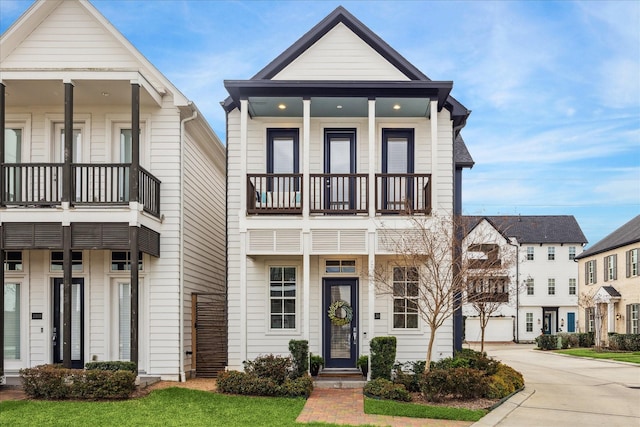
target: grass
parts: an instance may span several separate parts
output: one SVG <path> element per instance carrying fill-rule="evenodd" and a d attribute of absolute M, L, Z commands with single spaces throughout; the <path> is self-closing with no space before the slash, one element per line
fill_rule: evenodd
<path fill-rule="evenodd" d="M 593 349 L 577 348 L 573 349 L 556 350 L 557 353 L 566 354 L 574 356 L 619 361 L 640 364 L 640 352 L 621 352 L 599 351 Z"/>
<path fill-rule="evenodd" d="M 397 416 L 402 416 L 416 418 L 423 418 L 453 420 L 470 421 L 478 421 L 489 411 L 483 410 L 471 410 L 463 408 L 457 408 L 434 406 L 430 406 L 419 404 L 406 403 L 388 400 L 382 400 L 367 398 L 365 396 L 365 413 L 370 414 Z"/>
<path fill-rule="evenodd" d="M 305 404 L 304 398 L 268 398 L 227 395 L 180 388 L 168 388 L 154 391 L 146 397 L 124 401 L 104 402 L 58 401 L 36 401 L 28 400 L 0 402 L 0 426 L 82 426 L 89 425 L 93 427 L 106 426 L 250 426 L 303 426 L 328 427 L 333 425 L 321 423 L 302 424 L 294 422 Z"/>

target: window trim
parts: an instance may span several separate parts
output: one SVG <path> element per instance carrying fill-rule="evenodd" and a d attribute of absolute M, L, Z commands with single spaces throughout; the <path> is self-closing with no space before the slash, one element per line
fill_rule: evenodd
<path fill-rule="evenodd" d="M 569 282 L 568 286 L 569 286 L 568 290 L 568 294 L 571 296 L 573 296 L 577 295 L 577 279 L 575 278 L 569 278 Z"/>
<path fill-rule="evenodd" d="M 296 174 L 300 173 L 300 163 L 299 132 L 299 128 L 267 128 L 266 133 L 267 131 L 266 157 L 267 161 L 266 168 L 268 175 L 273 173 L 274 160 L 273 143 L 276 138 L 281 137 L 291 137 L 293 141 L 293 173 Z"/>
<path fill-rule="evenodd" d="M 528 246 L 527 249 L 526 255 L 526 259 L 527 261 L 531 261 L 535 260 L 535 248 L 532 246 Z"/>
<path fill-rule="evenodd" d="M 575 259 L 576 255 L 576 247 L 574 246 L 569 246 L 568 250 L 569 254 L 569 260 L 573 261 Z"/>
<path fill-rule="evenodd" d="M 347 274 L 352 276 L 357 273 L 357 266 L 358 264 L 356 259 L 337 259 L 333 258 L 329 259 L 324 259 L 325 270 L 324 274 L 333 275 Z M 329 268 L 328 263 L 331 262 L 336 262 L 339 264 L 331 267 L 339 269 L 337 271 L 328 271 Z M 346 263 L 350 263 L 353 262 L 353 265 L 343 265 Z M 353 267 L 353 271 L 344 269 Z"/>
<path fill-rule="evenodd" d="M 405 270 L 404 275 L 404 280 L 402 283 L 404 284 L 405 292 L 409 281 L 407 278 L 407 269 L 417 269 L 417 267 L 403 266 L 394 265 L 391 269 L 390 273 L 393 286 L 391 297 L 391 303 L 389 320 L 390 320 L 392 330 L 395 331 L 409 333 L 419 333 L 421 330 L 421 318 L 419 309 L 417 309 L 416 314 L 417 320 L 416 327 L 395 327 L 395 314 L 404 314 L 405 326 L 407 322 L 407 317 L 410 313 L 406 310 L 407 306 L 405 302 L 405 312 L 395 312 L 395 300 L 415 300 L 416 305 L 418 305 L 420 297 L 419 290 L 420 285 L 418 279 L 417 283 L 418 295 L 414 297 L 401 296 L 397 297 L 395 293 L 395 269 L 400 268 Z"/>
<path fill-rule="evenodd" d="M 275 263 L 266 265 L 266 289 L 265 326 L 267 335 L 295 335 L 300 333 L 301 320 L 300 291 L 300 272 L 301 268 L 298 264 L 282 263 Z M 295 310 L 294 314 L 295 318 L 295 328 L 272 328 L 271 323 L 271 288 L 271 268 L 293 268 L 295 271 L 295 296 L 292 298 L 287 298 L 293 300 L 295 304 Z"/>
<path fill-rule="evenodd" d="M 635 277 L 640 275 L 639 262 L 640 248 L 635 248 L 625 252 L 626 266 L 626 276 L 627 278 L 631 277 Z"/>
<path fill-rule="evenodd" d="M 527 278 L 525 283 L 526 287 L 527 296 L 534 296 L 535 294 L 535 282 L 534 278 Z"/>
<path fill-rule="evenodd" d="M 604 282 L 617 280 L 617 254 L 612 254 L 604 258 Z"/>
<path fill-rule="evenodd" d="M 381 169 L 382 173 L 388 173 L 388 140 L 395 137 L 407 139 L 407 174 L 413 174 L 415 169 L 415 128 L 382 128 L 382 140 L 381 151 L 382 155 L 381 162 L 382 160 Z"/>
<path fill-rule="evenodd" d="M 547 293 L 548 296 L 555 296 L 556 294 L 556 285 L 555 278 L 548 278 L 548 282 Z"/>
<path fill-rule="evenodd" d="M 547 260 L 552 261 L 554 261 L 556 253 L 555 252 L 555 248 L 554 246 L 550 246 L 546 249 L 548 249 L 548 255 Z"/>
<path fill-rule="evenodd" d="M 533 327 L 534 323 L 533 314 L 532 312 L 526 312 L 525 315 L 525 331 L 528 332 L 533 332 Z"/>

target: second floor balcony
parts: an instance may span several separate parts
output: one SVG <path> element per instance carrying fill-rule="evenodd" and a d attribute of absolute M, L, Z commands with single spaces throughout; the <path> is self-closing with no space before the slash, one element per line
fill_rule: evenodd
<path fill-rule="evenodd" d="M 307 180 L 302 174 L 247 174 L 247 213 L 275 215 L 284 214 L 303 214 L 304 203 L 308 203 L 310 215 L 368 215 L 373 202 L 376 215 L 420 214 L 427 215 L 431 213 L 432 188 L 430 174 L 402 174 L 380 173 L 375 175 L 375 182 L 371 183 L 368 174 L 310 174 Z M 370 195 L 370 189 L 374 192 L 373 201 Z"/>
<path fill-rule="evenodd" d="M 63 175 L 64 163 L 6 163 L 1 165 L 2 182 L 2 205 L 30 208 L 40 208 L 61 206 L 63 199 Z M 69 202 L 74 206 L 127 206 L 131 200 L 130 191 L 131 164 L 119 163 L 121 164 L 71 164 L 72 189 Z M 160 181 L 140 166 L 138 173 L 138 200 L 143 206 L 144 211 L 158 218 L 160 217 Z"/>

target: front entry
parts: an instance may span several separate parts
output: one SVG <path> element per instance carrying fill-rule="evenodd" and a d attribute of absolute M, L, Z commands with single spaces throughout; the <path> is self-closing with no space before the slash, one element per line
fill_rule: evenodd
<path fill-rule="evenodd" d="M 73 278 L 72 283 L 71 344 L 71 350 L 72 368 L 84 368 L 84 344 L 83 340 L 84 332 L 84 279 L 80 278 Z M 63 335 L 64 303 L 63 278 L 53 278 L 53 326 L 52 332 L 53 354 L 53 363 L 63 363 L 63 343 L 64 339 Z"/>
<path fill-rule="evenodd" d="M 331 279 L 323 279 L 323 339 L 323 355 L 325 362 L 325 368 L 355 368 L 358 351 L 357 339 L 358 335 L 357 323 L 358 315 L 357 296 L 358 278 L 333 278 Z"/>
<path fill-rule="evenodd" d="M 553 334 L 557 334 L 557 321 L 558 311 L 557 307 L 543 307 L 543 319 L 544 319 L 542 331 L 545 335 Z"/>

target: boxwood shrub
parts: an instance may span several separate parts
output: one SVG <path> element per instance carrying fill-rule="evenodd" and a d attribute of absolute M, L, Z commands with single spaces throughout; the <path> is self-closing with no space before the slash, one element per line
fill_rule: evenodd
<path fill-rule="evenodd" d="M 371 379 L 382 378 L 390 380 L 396 356 L 396 337 L 392 336 L 386 337 L 375 337 L 370 341 L 371 357 Z"/>
<path fill-rule="evenodd" d="M 86 370 L 97 370 L 114 371 L 123 370 L 132 372 L 137 374 L 137 366 L 135 362 L 127 361 L 98 361 L 94 362 L 88 362 L 84 365 Z"/>
<path fill-rule="evenodd" d="M 120 370 L 116 371 L 104 370 L 65 369 L 57 365 L 40 365 L 40 366 L 20 370 L 20 375 L 25 393 L 31 398 L 60 400 L 65 399 L 127 399 L 135 389 L 136 374 L 130 371 Z"/>
<path fill-rule="evenodd" d="M 309 368 L 309 349 L 307 340 L 289 340 L 289 350 L 292 356 L 293 370 L 293 377 L 296 378 L 300 377 L 304 375 L 308 372 Z"/>
<path fill-rule="evenodd" d="M 543 350 L 554 350 L 558 348 L 558 335 L 551 335 L 545 334 L 537 337 L 535 339 L 537 347 Z"/>
<path fill-rule="evenodd" d="M 364 392 L 367 396 L 406 402 L 411 401 L 411 397 L 404 385 L 395 383 L 383 378 L 377 378 L 370 381 L 364 386 Z"/>
<path fill-rule="evenodd" d="M 313 389 L 313 382 L 310 376 L 306 375 L 295 379 L 285 379 L 280 385 L 271 378 L 257 376 L 257 375 L 244 372 L 234 371 L 220 372 L 217 378 L 217 389 L 223 393 L 260 396 L 303 397 L 308 397 L 311 393 Z"/>
<path fill-rule="evenodd" d="M 423 375 L 420 384 L 422 393 L 427 400 L 436 401 L 440 401 L 447 397 L 451 397 L 459 399 L 470 399 L 484 397 L 488 395 L 489 389 L 489 379 L 484 372 L 478 369 L 463 367 L 457 367 L 448 369 L 433 369 Z"/>
<path fill-rule="evenodd" d="M 609 345 L 610 349 L 618 351 L 640 351 L 640 334 L 625 334 L 609 333 Z"/>

